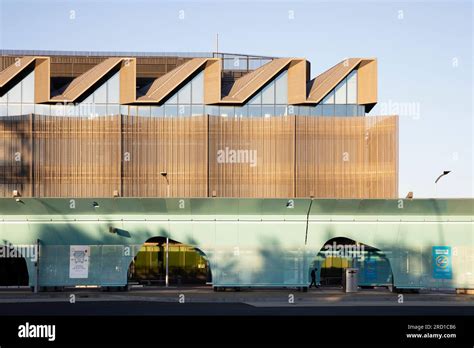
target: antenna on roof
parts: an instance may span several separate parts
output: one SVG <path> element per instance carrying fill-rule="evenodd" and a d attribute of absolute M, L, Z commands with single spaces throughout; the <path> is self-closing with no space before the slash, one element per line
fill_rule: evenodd
<path fill-rule="evenodd" d="M 216 53 L 220 52 L 219 51 L 219 36 L 217 32 L 216 34 Z"/>

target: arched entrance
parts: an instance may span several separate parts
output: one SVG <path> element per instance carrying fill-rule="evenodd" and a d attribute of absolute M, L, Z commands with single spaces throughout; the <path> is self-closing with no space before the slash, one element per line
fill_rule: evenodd
<path fill-rule="evenodd" d="M 211 271 L 207 257 L 202 251 L 189 245 L 185 244 L 169 239 L 168 270 L 170 285 L 183 285 L 192 284 L 197 285 L 201 284 L 212 283 Z M 129 270 L 129 283 L 137 283 L 147 285 L 165 285 L 166 277 L 166 237 L 153 237 L 146 241 L 130 265 Z"/>
<path fill-rule="evenodd" d="M 0 248 L 0 286 L 29 286 L 29 277 L 26 260 L 20 253 L 18 250 L 13 247 L 6 245 L 2 245 Z"/>
<path fill-rule="evenodd" d="M 358 283 L 360 287 L 391 286 L 393 283 L 393 278 L 392 271 L 389 260 L 382 251 L 366 244 L 360 243 L 348 238 L 342 237 L 337 237 L 329 240 L 325 243 L 318 254 L 318 255 L 312 266 L 318 268 L 318 282 L 321 286 L 334 287 L 341 287 L 345 268 L 356 268 L 359 270 L 358 275 Z"/>

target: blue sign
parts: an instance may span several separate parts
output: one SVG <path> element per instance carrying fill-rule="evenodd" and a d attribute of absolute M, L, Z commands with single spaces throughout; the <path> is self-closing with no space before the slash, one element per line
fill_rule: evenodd
<path fill-rule="evenodd" d="M 433 246 L 432 249 L 433 274 L 433 278 L 438 279 L 452 279 L 452 270 L 451 247 L 447 246 Z"/>

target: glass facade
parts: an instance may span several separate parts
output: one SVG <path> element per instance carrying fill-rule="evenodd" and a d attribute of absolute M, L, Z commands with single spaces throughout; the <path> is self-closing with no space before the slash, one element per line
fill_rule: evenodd
<path fill-rule="evenodd" d="M 86 98 L 81 102 L 73 104 L 74 103 L 40 104 L 34 104 L 34 95 L 35 75 L 32 71 L 14 86 L 6 93 L 0 97 L 0 116 L 9 116 L 24 115 L 34 113 L 42 115 L 55 116 L 83 116 L 87 117 L 107 115 L 116 115 L 120 113 L 121 109 L 119 102 L 119 74 L 118 72 L 96 89 Z"/>
<path fill-rule="evenodd" d="M 365 116 L 365 107 L 357 104 L 357 70 L 353 71 L 345 78 L 317 105 L 298 106 L 288 104 L 288 74 L 286 69 L 259 91 L 245 104 L 241 106 L 226 106 L 204 105 L 204 72 L 200 71 L 161 105 L 119 105 L 120 86 L 119 72 L 117 72 L 79 103 L 73 104 L 67 104 L 59 103 L 55 105 L 39 104 L 34 104 L 34 72 L 31 72 L 6 93 L 0 97 L 0 116 L 23 115 L 33 113 L 44 115 L 61 116 L 83 116 L 87 117 L 122 114 L 136 116 L 157 117 L 197 116 L 206 114 L 224 117 L 266 117 L 292 115 L 325 116 Z"/>

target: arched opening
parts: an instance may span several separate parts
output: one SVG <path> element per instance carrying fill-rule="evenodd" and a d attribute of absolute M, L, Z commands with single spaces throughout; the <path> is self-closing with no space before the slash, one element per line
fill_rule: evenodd
<path fill-rule="evenodd" d="M 391 286 L 393 277 L 390 263 L 387 257 L 381 250 L 365 244 L 357 242 L 351 239 L 342 237 L 338 237 L 329 240 L 325 243 L 318 254 L 317 258 L 313 263 L 312 268 L 318 268 L 317 283 L 322 286 L 333 287 L 338 287 L 342 286 L 344 271 L 347 268 L 356 268 L 359 270 L 358 275 L 358 285 L 363 288 L 365 287 L 369 288 L 377 286 Z"/>
<path fill-rule="evenodd" d="M 26 260 L 16 248 L 6 245 L 0 246 L 0 286 L 29 286 L 29 277 Z"/>
<path fill-rule="evenodd" d="M 212 283 L 212 276 L 207 256 L 200 250 L 189 245 L 181 243 L 177 241 L 169 239 L 168 265 L 169 285 L 202 285 Z M 166 277 L 166 237 L 153 237 L 145 242 L 131 263 L 129 269 L 129 283 L 136 283 L 146 285 L 165 285 Z"/>

